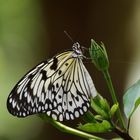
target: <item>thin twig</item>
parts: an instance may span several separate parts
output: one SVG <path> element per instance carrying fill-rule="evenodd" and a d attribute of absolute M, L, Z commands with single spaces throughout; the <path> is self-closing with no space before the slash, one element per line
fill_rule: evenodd
<path fill-rule="evenodd" d="M 50 123 L 55 127 L 58 129 L 63 132 L 68 133 L 82 137 L 87 139 L 100 140 L 106 140 L 104 138 L 98 137 L 87 133 L 76 129 L 72 128 L 61 123 L 57 121 L 56 121 L 49 117 L 45 115 L 39 115 L 39 117 L 40 117 L 45 121 Z"/>

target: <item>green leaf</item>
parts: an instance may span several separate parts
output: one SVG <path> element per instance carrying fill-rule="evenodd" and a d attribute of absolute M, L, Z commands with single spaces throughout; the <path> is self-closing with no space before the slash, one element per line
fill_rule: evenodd
<path fill-rule="evenodd" d="M 119 105 L 118 104 L 114 104 L 111 108 L 110 113 L 111 113 L 111 117 L 113 117 L 119 107 Z"/>
<path fill-rule="evenodd" d="M 110 112 L 108 111 L 110 111 L 110 107 L 106 99 L 105 98 L 101 98 L 100 101 L 100 105 L 104 111 Z"/>
<path fill-rule="evenodd" d="M 86 122 L 90 122 L 95 123 L 96 121 L 94 116 L 89 110 L 83 117 L 83 118 Z"/>
<path fill-rule="evenodd" d="M 95 112 L 102 116 L 106 119 L 110 118 L 110 108 L 108 103 L 107 100 L 98 95 L 94 98 L 92 99 L 91 100 L 91 108 L 92 106 L 93 110 L 97 111 Z"/>
<path fill-rule="evenodd" d="M 93 123 L 89 123 L 82 125 L 81 124 L 78 128 L 82 130 L 88 132 L 93 133 L 97 132 L 95 133 L 107 132 L 111 131 L 113 129 L 111 125 L 108 121 L 104 120 L 100 123 L 99 122 Z"/>
<path fill-rule="evenodd" d="M 91 104 L 91 106 L 97 113 L 106 118 L 108 118 L 108 114 L 103 110 L 102 109 L 99 105 L 98 107 L 98 103 L 97 105 L 92 99 Z"/>
<path fill-rule="evenodd" d="M 94 116 L 95 120 L 102 121 L 105 119 L 100 115 L 96 115 Z"/>
<path fill-rule="evenodd" d="M 123 97 L 124 109 L 125 114 L 127 118 L 130 118 L 133 113 L 140 103 L 140 80 L 137 81 L 137 82 L 128 89 Z"/>

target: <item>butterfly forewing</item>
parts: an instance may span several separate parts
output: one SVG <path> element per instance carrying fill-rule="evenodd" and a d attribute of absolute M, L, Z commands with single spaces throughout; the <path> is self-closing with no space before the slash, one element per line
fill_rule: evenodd
<path fill-rule="evenodd" d="M 25 117 L 29 115 L 40 113 L 45 113 L 55 119 L 60 121 L 67 120 L 72 120 L 82 115 L 86 112 L 89 107 L 89 99 L 91 95 L 96 97 L 96 91 L 93 83 L 89 74 L 83 64 L 81 57 L 73 51 L 68 51 L 57 55 L 48 61 L 43 62 L 38 65 L 24 76 L 17 84 L 11 92 L 8 98 L 7 103 L 7 107 L 10 113 L 16 116 L 21 117 Z"/>

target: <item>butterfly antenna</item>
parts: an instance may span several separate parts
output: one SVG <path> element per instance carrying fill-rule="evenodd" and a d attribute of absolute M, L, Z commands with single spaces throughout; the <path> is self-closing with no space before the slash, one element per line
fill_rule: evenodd
<path fill-rule="evenodd" d="M 64 31 L 64 32 L 69 39 L 74 43 L 73 39 L 72 38 L 67 32 L 68 31 Z"/>

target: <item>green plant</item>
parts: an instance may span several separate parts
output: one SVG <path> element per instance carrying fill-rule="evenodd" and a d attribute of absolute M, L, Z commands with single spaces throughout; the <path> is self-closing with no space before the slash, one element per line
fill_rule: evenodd
<path fill-rule="evenodd" d="M 92 110 L 87 112 L 83 117 L 84 123 L 80 123 L 76 129 L 72 128 L 54 120 L 47 116 L 43 114 L 39 115 L 42 119 L 50 123 L 61 131 L 64 132 L 76 135 L 87 139 L 96 140 L 105 140 L 105 138 L 102 138 L 98 136 L 95 136 L 94 133 L 108 133 L 113 132 L 117 134 L 120 138 L 127 140 L 131 140 L 134 139 L 130 137 L 128 133 L 129 125 L 127 126 L 124 121 L 124 118 L 122 117 L 122 113 L 120 108 L 119 105 L 113 85 L 111 79 L 108 69 L 109 69 L 109 61 L 107 53 L 105 47 L 103 43 L 101 43 L 101 45 L 97 44 L 92 38 L 91 42 L 91 46 L 89 50 L 92 61 L 96 67 L 103 75 L 105 79 L 111 96 L 113 101 L 113 105 L 111 106 L 110 106 L 108 101 L 99 94 L 94 98 L 91 98 L 91 106 Z M 123 99 L 124 105 L 124 112 L 128 120 L 128 125 L 131 116 L 140 103 L 140 81 L 138 81 L 138 82 L 128 89 L 124 95 Z"/>

